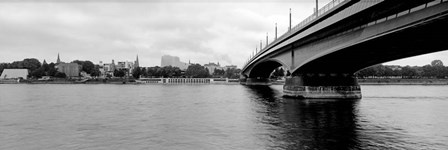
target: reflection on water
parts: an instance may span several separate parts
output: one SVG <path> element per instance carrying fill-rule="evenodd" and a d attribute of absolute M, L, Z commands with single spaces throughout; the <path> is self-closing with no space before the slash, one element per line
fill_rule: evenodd
<path fill-rule="evenodd" d="M 281 86 L 246 86 L 249 92 L 253 94 L 251 99 L 257 106 L 258 117 L 263 124 L 267 124 L 266 130 L 270 131 L 263 141 L 272 141 L 268 148 L 297 149 L 447 149 L 448 131 L 448 99 L 448 86 L 363 86 L 364 99 L 360 100 L 304 99 L 294 99 L 281 97 Z"/>
<path fill-rule="evenodd" d="M 253 101 L 262 106 L 257 108 L 264 110 L 257 110 L 260 112 L 259 117 L 263 123 L 268 124 L 270 133 L 263 139 L 275 143 L 283 143 L 279 145 L 273 145 L 269 148 L 296 149 L 346 149 L 355 148 L 359 146 L 356 130 L 357 125 L 355 112 L 357 104 L 360 100 L 338 100 L 324 99 L 320 100 L 312 99 L 303 99 L 299 100 L 295 99 L 279 97 L 278 91 L 268 86 L 246 86 L 254 95 Z"/>
<path fill-rule="evenodd" d="M 448 149 L 448 86 L 362 86 L 363 100 L 338 100 L 294 99 L 282 97 L 282 86 L 202 85 L 0 85 L 0 150 L 18 149 L 23 150 L 46 149 L 167 149 L 289 149 Z"/>

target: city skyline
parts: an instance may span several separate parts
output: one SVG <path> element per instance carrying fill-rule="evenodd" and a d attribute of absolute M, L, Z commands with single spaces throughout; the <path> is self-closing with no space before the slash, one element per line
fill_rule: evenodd
<path fill-rule="evenodd" d="M 181 57 L 180 61 L 186 62 L 190 60 L 195 63 L 204 64 L 211 62 L 219 62 L 224 65 L 236 65 L 241 67 L 250 55 L 259 45 L 259 41 L 265 39 L 269 33 L 269 41 L 273 41 L 275 24 L 277 23 L 279 36 L 287 30 L 289 8 L 292 8 L 292 25 L 296 24 L 312 14 L 315 5 L 314 0 L 299 1 L 285 0 L 276 1 L 270 0 L 259 2 L 248 0 L 237 3 L 233 1 L 228 2 L 222 1 L 178 0 L 172 0 L 168 2 L 153 2 L 137 0 L 127 3 L 96 1 L 78 1 L 56 2 L 52 1 L 36 2 L 31 1 L 19 2 L 0 2 L 0 33 L 0 62 L 9 62 L 22 60 L 26 58 L 38 58 L 41 62 L 45 59 L 50 62 L 54 61 L 55 53 L 61 53 L 61 59 L 68 60 L 89 60 L 95 63 L 102 61 L 107 62 L 113 59 L 118 60 L 133 60 L 137 53 L 140 57 L 140 65 L 145 66 L 159 66 L 162 55 L 171 55 Z M 399 65 L 422 66 L 428 64 L 433 60 L 438 59 L 448 62 L 448 51 L 439 52 L 391 62 L 384 64 L 391 65 Z M 319 4 L 320 8 L 331 0 L 321 0 Z"/>

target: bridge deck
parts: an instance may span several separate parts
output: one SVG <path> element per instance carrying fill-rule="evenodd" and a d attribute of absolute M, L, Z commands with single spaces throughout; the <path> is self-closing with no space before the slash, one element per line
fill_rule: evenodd
<path fill-rule="evenodd" d="M 318 18 L 309 17 L 303 22 L 299 24 L 290 31 L 286 33 L 266 47 L 249 60 L 247 64 L 243 68 L 243 70 L 264 58 L 268 55 L 275 53 L 279 53 L 278 51 L 288 46 L 293 46 L 301 45 L 312 42 L 321 38 L 327 38 L 330 36 L 336 36 L 355 29 L 369 26 L 392 18 L 396 18 L 415 11 L 447 1 L 448 0 L 410 0 L 405 2 L 399 1 L 369 0 L 352 1 L 348 0 L 342 1 L 331 7 L 325 7 L 325 11 L 323 11 Z M 309 21 L 310 18 L 315 20 Z"/>
<path fill-rule="evenodd" d="M 303 38 L 334 23 L 339 21 L 350 16 L 370 7 L 383 1 L 384 0 L 376 0 L 372 1 L 370 0 L 362 3 L 358 3 L 355 5 L 352 4 L 357 0 L 338 0 L 331 2 L 319 10 L 319 15 L 316 19 L 316 15 L 314 14 L 295 26 L 289 31 L 282 35 L 276 40 L 272 42 L 262 50 L 253 57 L 249 62 L 249 63 L 255 60 L 259 57 L 266 54 L 271 50 L 278 49 L 294 42 L 295 40 Z M 291 38 L 294 37 L 294 40 Z M 349 7 L 346 9 L 344 8 Z"/>

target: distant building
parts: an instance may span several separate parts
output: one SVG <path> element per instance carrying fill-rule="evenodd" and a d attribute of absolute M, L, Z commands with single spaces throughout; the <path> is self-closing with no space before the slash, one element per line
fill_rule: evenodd
<path fill-rule="evenodd" d="M 162 56 L 161 61 L 161 67 L 170 66 L 177 67 L 181 69 L 182 70 L 186 70 L 188 68 L 189 64 L 190 63 L 185 63 L 180 61 L 179 57 L 175 56 L 166 55 Z"/>
<path fill-rule="evenodd" d="M 60 63 L 56 66 L 58 71 L 66 74 L 67 77 L 78 77 L 80 72 L 80 66 L 76 63 Z"/>
<path fill-rule="evenodd" d="M 0 77 L 0 79 L 16 79 L 20 78 L 27 79 L 28 73 L 28 69 L 4 69 Z"/>
<path fill-rule="evenodd" d="M 210 75 L 214 75 L 213 74 L 216 68 L 217 69 L 224 69 L 220 66 L 219 61 L 217 64 L 213 63 L 205 64 L 204 67 L 207 68 L 210 74 Z"/>
<path fill-rule="evenodd" d="M 60 72 L 65 73 L 67 77 L 78 77 L 79 75 L 80 69 L 80 65 L 79 65 L 76 63 L 65 63 L 60 60 L 60 57 L 58 52 L 58 54 L 55 68 L 57 68 L 58 72 Z"/>
<path fill-rule="evenodd" d="M 398 71 L 402 70 L 402 67 L 397 65 L 388 65 L 390 66 L 385 66 L 393 70 L 393 71 L 400 70 Z"/>
<path fill-rule="evenodd" d="M 132 62 L 126 61 L 124 62 L 118 62 L 116 66 L 116 69 L 122 70 L 123 69 L 129 70 L 133 70 L 134 66 L 134 63 Z"/>
<path fill-rule="evenodd" d="M 116 65 L 113 59 L 112 62 L 113 63 L 105 63 L 103 64 L 101 60 L 100 63 L 100 72 L 101 72 L 103 76 L 108 76 L 106 75 L 114 76 L 114 71 L 117 70 L 122 70 L 126 71 L 126 75 L 130 75 L 135 68 L 139 67 L 139 63 L 138 54 L 134 62 L 128 61 L 117 62 L 117 64 Z"/>
<path fill-rule="evenodd" d="M 104 64 L 102 61 L 99 61 L 98 68 L 100 72 L 100 76 L 104 76 L 105 75 Z"/>
<path fill-rule="evenodd" d="M 116 66 L 114 62 L 114 61 L 113 59 L 111 63 L 103 63 L 101 60 L 99 64 L 99 69 L 101 73 L 101 76 L 106 77 L 108 75 L 113 76 L 113 74 L 116 68 Z"/>
<path fill-rule="evenodd" d="M 126 61 L 122 62 L 117 62 L 117 66 L 116 64 L 115 69 L 120 70 L 124 70 L 126 72 L 126 76 L 131 76 L 133 71 L 134 70 L 136 65 L 135 66 L 134 62 Z M 136 60 L 135 62 L 137 62 Z"/>
<path fill-rule="evenodd" d="M 226 71 L 228 69 L 237 69 L 237 66 L 235 65 L 228 65 L 222 68 Z"/>

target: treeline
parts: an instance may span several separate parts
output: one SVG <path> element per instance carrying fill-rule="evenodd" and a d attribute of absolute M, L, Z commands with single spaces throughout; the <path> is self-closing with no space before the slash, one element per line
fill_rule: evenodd
<path fill-rule="evenodd" d="M 448 67 L 444 66 L 442 61 L 440 60 L 434 60 L 429 64 L 421 67 L 417 66 L 412 66 L 414 67 L 408 66 L 403 67 L 399 66 L 393 66 L 377 65 L 367 68 L 364 69 L 357 72 L 356 75 L 359 78 L 411 78 L 409 79 L 416 78 L 448 78 Z"/>
<path fill-rule="evenodd" d="M 38 60 L 34 58 L 27 58 L 21 61 L 15 61 L 11 63 L 0 63 L 0 74 L 2 73 L 4 69 L 27 69 L 29 70 L 29 74 L 28 76 L 32 78 L 40 78 L 43 76 L 50 76 L 60 78 L 65 78 L 67 74 L 58 71 L 55 63 L 52 62 L 48 64 L 44 62 L 45 63 L 42 63 Z M 72 63 L 77 63 L 80 67 L 80 71 L 83 71 L 94 76 L 99 76 L 100 74 L 99 67 L 98 65 L 94 65 L 91 61 L 86 61 L 74 60 L 76 61 L 72 61 Z"/>
<path fill-rule="evenodd" d="M 240 75 L 239 75 L 241 71 L 241 69 L 229 68 L 225 69 L 227 70 L 221 69 L 215 69 L 213 73 L 213 77 L 219 77 L 235 79 L 239 78 Z"/>
<path fill-rule="evenodd" d="M 146 67 L 148 68 L 143 67 L 135 68 L 132 73 L 132 76 L 135 78 L 143 77 L 146 78 L 162 78 L 160 77 L 167 78 L 206 78 L 213 77 L 234 78 L 239 78 L 240 69 L 226 69 L 228 70 L 215 69 L 213 75 L 210 75 L 210 71 L 205 67 L 200 65 L 201 64 L 192 64 L 184 71 L 183 71 L 177 67 L 168 66 L 162 67 L 157 66 L 153 67 Z"/>
<path fill-rule="evenodd" d="M 0 73 L 2 73 L 4 69 L 28 69 L 29 71 L 29 77 L 34 77 L 39 78 L 43 76 L 47 76 L 60 77 L 62 78 L 66 76 L 64 73 L 58 72 L 56 68 L 56 64 L 52 63 L 48 64 L 47 63 L 41 64 L 37 59 L 33 58 L 27 58 L 21 61 L 15 61 L 11 63 L 1 63 L 0 66 Z"/>

